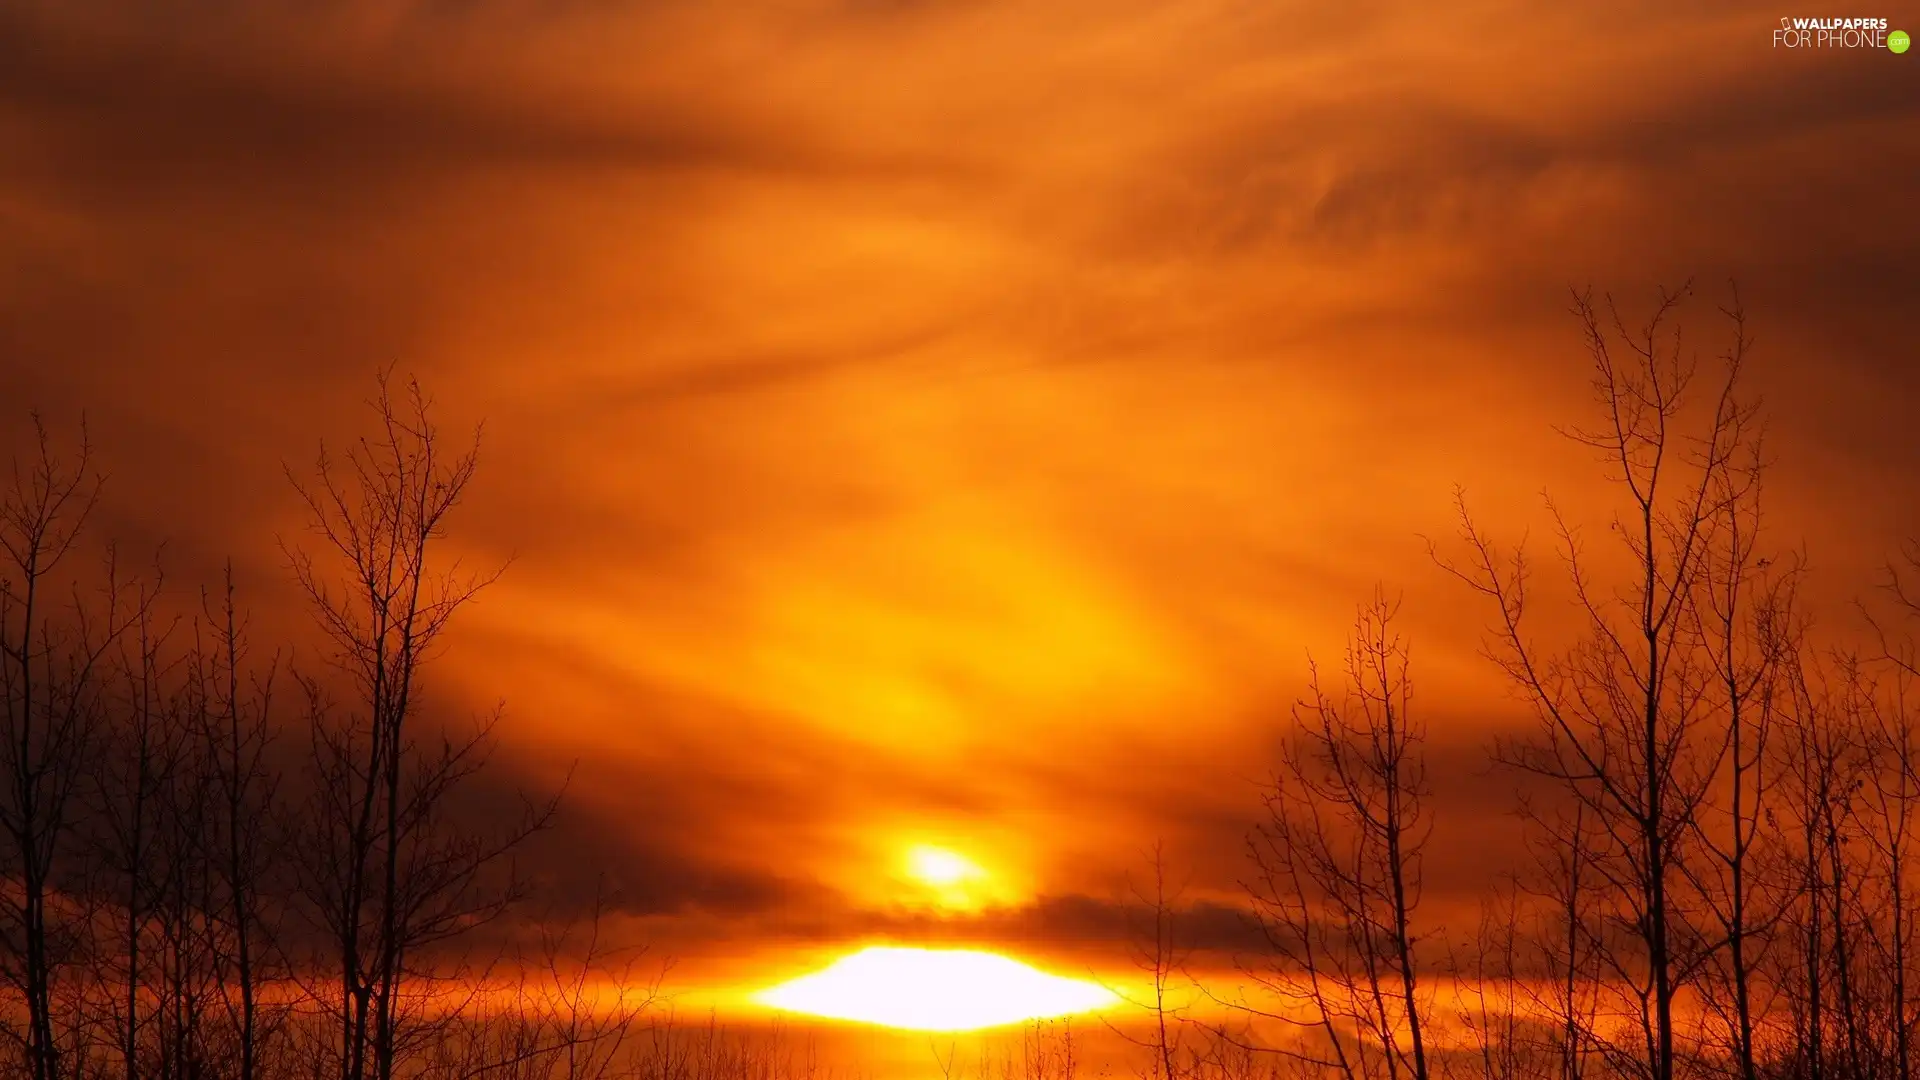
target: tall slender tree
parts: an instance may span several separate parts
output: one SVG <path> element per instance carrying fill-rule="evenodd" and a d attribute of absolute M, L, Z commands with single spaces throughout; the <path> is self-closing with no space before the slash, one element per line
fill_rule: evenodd
<path fill-rule="evenodd" d="M 74 958 L 79 929 L 59 908 L 61 875 L 73 870 L 89 752 L 97 745 L 102 729 L 108 665 L 118 640 L 140 612 L 109 555 L 102 592 L 93 597 L 68 570 L 101 487 L 84 430 L 76 453 L 63 457 L 38 416 L 34 417 L 35 453 L 14 463 L 10 482 L 0 496 L 0 861 L 7 894 L 0 901 L 0 979 L 20 995 L 25 1030 L 8 1021 L 3 1030 L 21 1052 L 30 1080 L 57 1080 L 64 1072 L 56 1037 L 55 996 L 58 974 Z"/>
<path fill-rule="evenodd" d="M 343 692 L 337 703 L 320 673 L 302 673 L 312 731 L 303 882 L 331 944 L 339 1073 L 344 1080 L 390 1080 L 409 1045 L 409 1020 L 420 1017 L 436 983 L 430 952 L 500 915 L 520 897 L 521 884 L 503 870 L 512 850 L 549 821 L 555 804 L 530 805 L 522 821 L 498 834 L 466 828 L 451 814 L 450 799 L 488 761 L 492 721 L 465 735 L 419 730 L 421 672 L 455 614 L 498 574 L 471 574 L 440 554 L 448 520 L 477 471 L 479 433 L 464 450 L 449 454 L 431 417 L 431 403 L 416 381 L 396 392 L 384 375 L 373 404 L 378 426 L 337 461 L 323 448 L 310 480 L 290 474 L 327 562 L 298 547 L 286 547 L 293 571 L 329 644 L 330 673 Z"/>
<path fill-rule="evenodd" d="M 213 918 L 219 929 L 216 954 L 220 1004 L 227 1014 L 237 1054 L 236 1080 L 258 1080 L 264 1044 L 284 1020 L 285 1008 L 267 1008 L 262 992 L 276 968 L 278 912 L 274 910 L 274 890 L 283 883 L 285 860 L 276 854 L 277 792 L 283 777 L 271 756 L 274 685 L 281 666 L 279 654 L 270 655 L 263 668 L 251 671 L 246 626 L 238 609 L 233 569 L 229 562 L 218 594 L 202 596 L 203 625 L 207 634 L 196 651 L 198 757 L 214 807 L 206 838 L 215 892 Z"/>
<path fill-rule="evenodd" d="M 1575 441 L 1598 452 L 1625 504 L 1608 525 L 1616 543 L 1613 568 L 1594 558 L 1569 519 L 1549 500 L 1574 603 L 1584 630 L 1563 652 L 1545 649 L 1533 640 L 1528 600 L 1530 566 L 1523 549 L 1505 556 L 1478 526 L 1460 497 L 1462 530 L 1469 553 L 1464 565 L 1443 558 L 1439 562 L 1488 600 L 1496 614 L 1489 653 L 1528 700 L 1540 724 L 1534 737 L 1503 741 L 1500 758 L 1521 770 L 1549 779 L 1582 806 L 1599 835 L 1588 865 L 1605 884 L 1607 926 L 1596 930 L 1612 983 L 1623 991 L 1641 1046 L 1605 1046 L 1616 1067 L 1636 1069 L 1652 1080 L 1673 1080 L 1679 1052 L 1679 994 L 1715 951 L 1700 929 L 1700 897 L 1690 883 L 1700 811 L 1722 769 L 1725 742 L 1713 681 L 1716 668 L 1701 615 L 1727 499 L 1742 489 L 1738 469 L 1757 466 L 1757 407 L 1736 392 L 1748 342 L 1737 300 L 1730 312 L 1736 333 L 1700 409 L 1691 407 L 1698 365 L 1682 337 L 1675 313 L 1689 291 L 1662 292 L 1650 318 L 1630 329 L 1612 303 L 1578 292 L 1572 303 L 1592 364 L 1598 425 L 1568 431 Z"/>
<path fill-rule="evenodd" d="M 1412 713 L 1408 645 L 1393 624 L 1399 604 L 1379 594 L 1358 613 L 1347 649 L 1343 691 L 1322 687 L 1316 667 L 1308 699 L 1295 708 L 1295 728 L 1283 742 L 1282 763 L 1266 794 L 1267 818 L 1249 837 L 1255 871 L 1248 893 L 1273 951 L 1268 963 L 1248 972 L 1281 1002 L 1269 1015 L 1317 1031 L 1319 1043 L 1293 1053 L 1302 1060 L 1350 1077 L 1429 1078 L 1429 994 L 1422 980 L 1416 917 L 1421 894 L 1423 853 L 1431 828 L 1424 757 L 1424 724 Z"/>

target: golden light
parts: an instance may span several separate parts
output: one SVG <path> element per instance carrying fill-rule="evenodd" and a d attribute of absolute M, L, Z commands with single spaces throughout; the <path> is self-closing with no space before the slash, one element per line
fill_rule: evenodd
<path fill-rule="evenodd" d="M 1012 959 L 984 951 L 885 947 L 871 947 L 842 958 L 821 971 L 795 979 L 754 995 L 761 1004 L 820 1017 L 864 1022 L 911 1030 L 963 1031 L 1097 1010 L 1119 1002 L 1117 995 L 1091 982 L 1049 974 Z"/>
<path fill-rule="evenodd" d="M 950 850 L 923 845 L 913 847 L 908 853 L 907 864 L 909 874 L 918 881 L 931 887 L 946 889 L 986 878 L 986 872 L 968 858 Z"/>

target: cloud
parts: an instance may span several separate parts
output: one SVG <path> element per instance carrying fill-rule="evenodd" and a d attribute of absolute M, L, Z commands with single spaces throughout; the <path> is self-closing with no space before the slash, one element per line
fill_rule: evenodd
<path fill-rule="evenodd" d="M 462 555 L 514 565 L 458 626 L 428 690 L 446 716 L 508 700 L 495 801 L 573 773 L 568 814 L 537 863 L 560 909 L 574 910 L 604 876 L 645 931 L 690 955 L 814 934 L 883 932 L 1115 944 L 1128 912 L 1102 900 L 1155 835 L 1185 856 L 1206 899 L 1195 920 L 1221 948 L 1257 782 L 1312 653 L 1326 657 L 1376 581 L 1405 589 L 1442 820 L 1429 870 L 1435 903 L 1467 902 L 1512 853 L 1509 784 L 1482 771 L 1485 738 L 1520 712 L 1476 650 L 1485 619 L 1428 563 L 1421 535 L 1447 536 L 1456 482 L 1508 537 L 1534 522 L 1543 485 L 1583 509 L 1604 504 L 1590 459 L 1551 433 L 1585 407 L 1580 345 L 1563 312 L 1569 283 L 1638 294 L 1693 273 L 1703 286 L 1690 323 L 1708 341 L 1720 277 L 1739 276 L 1760 333 L 1755 383 L 1776 405 L 1780 522 L 1816 550 L 1834 608 L 1915 518 L 1906 327 L 1920 243 L 1910 209 L 1920 112 L 1897 57 L 1774 54 L 1771 10 L 1600 3 L 1567 7 L 1085 2 L 820 3 L 348 4 L 321 16 L 292 5 L 14 5 L 0 20 L 0 282 L 0 400 L 43 404 L 60 424 L 86 410 L 112 481 L 100 526 L 144 549 L 164 540 L 182 582 L 236 558 L 264 634 L 297 633 L 274 537 L 301 535 L 281 468 L 360 425 L 371 374 L 397 361 L 436 390 L 450 431 L 486 419 L 481 475 L 452 532 Z M 888 916 L 888 860 L 924 836 L 965 844 L 1029 900 L 972 924 Z"/>

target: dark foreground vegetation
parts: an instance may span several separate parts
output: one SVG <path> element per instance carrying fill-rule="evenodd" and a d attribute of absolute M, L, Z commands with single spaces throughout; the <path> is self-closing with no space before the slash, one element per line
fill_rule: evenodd
<path fill-rule="evenodd" d="M 954 1040 L 930 1039 L 928 1075 L 1055 1080 L 1119 1071 L 1164 1080 L 1250 1080 L 1291 1076 L 1593 1080 L 1913 1080 L 1915 856 L 1920 750 L 1912 701 L 1920 549 L 1901 550 L 1852 611 L 1812 613 L 1801 599 L 1808 563 L 1764 510 L 1765 424 L 1741 377 L 1751 338 L 1736 300 L 1720 355 L 1701 360 L 1677 330 L 1683 295 L 1665 296 L 1637 323 L 1583 294 L 1573 308 L 1590 356 L 1595 410 L 1570 436 L 1593 449 L 1616 495 L 1614 516 L 1582 524 L 1548 505 L 1556 557 L 1544 588 L 1525 549 L 1491 536 L 1461 497 L 1458 535 L 1433 543 L 1433 557 L 1488 618 L 1487 655 L 1530 707 L 1534 724 L 1489 746 L 1491 763 L 1513 780 L 1529 840 L 1523 861 L 1488 887 L 1476 917 L 1422 910 L 1423 857 L 1436 827 L 1405 642 L 1385 595 L 1361 607 L 1340 672 L 1312 671 L 1250 841 L 1246 908 L 1265 945 L 1237 958 L 1239 977 L 1197 979 L 1186 971 L 1180 910 L 1158 874 L 1138 905 L 1152 914 L 1136 955 L 1151 984 L 1134 1017 L 1103 1029 L 1127 1053 L 1095 1063 L 1077 1054 L 1071 1026 L 1040 1024 L 969 1057 Z M 564 925 L 526 915 L 542 899 L 513 856 L 560 811 L 553 793 L 530 796 L 510 820 L 464 813 L 459 796 L 488 765 L 491 720 L 463 729 L 421 720 L 420 675 L 457 611 L 492 580 L 440 555 L 446 521 L 475 475 L 477 443 L 448 448 L 418 387 L 381 382 L 372 434 L 290 476 L 312 528 L 284 549 L 323 648 L 254 642 L 233 580 L 192 587 L 198 610 L 180 614 L 179 589 L 85 530 L 101 486 L 87 444 L 39 428 L 0 503 L 0 1069 L 31 1080 L 465 1077 L 807 1080 L 832 1074 L 803 1037 L 674 1024 L 633 956 L 605 947 L 593 914 Z"/>

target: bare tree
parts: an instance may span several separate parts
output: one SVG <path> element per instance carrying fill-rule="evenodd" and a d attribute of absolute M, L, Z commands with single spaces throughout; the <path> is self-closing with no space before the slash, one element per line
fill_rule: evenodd
<path fill-rule="evenodd" d="M 1291 1053 L 1347 1077 L 1428 1078 L 1427 994 L 1421 983 L 1415 916 L 1420 899 L 1422 851 L 1431 829 L 1425 806 L 1424 726 L 1409 710 L 1408 647 L 1393 625 L 1398 605 L 1378 594 L 1360 610 L 1345 653 L 1345 690 L 1337 697 L 1323 688 L 1315 665 L 1309 699 L 1295 708 L 1296 729 L 1283 743 L 1282 764 L 1266 794 L 1268 818 L 1249 838 L 1255 874 L 1248 893 L 1278 963 L 1247 972 L 1281 1002 L 1268 1017 L 1319 1032 L 1321 1047 Z"/>
<path fill-rule="evenodd" d="M 1107 988 L 1147 1017 L 1149 1031 L 1145 1038 L 1102 1016 L 1107 1028 L 1128 1043 L 1149 1052 L 1152 1080 L 1178 1080 L 1185 1055 L 1186 1007 L 1174 984 L 1181 978 L 1187 956 L 1179 929 L 1178 910 L 1184 888 L 1168 885 L 1164 845 L 1158 839 L 1146 853 L 1150 884 L 1127 879 L 1123 903 L 1130 914 L 1129 946 L 1134 967 L 1149 979 L 1144 998 L 1113 987 Z"/>
<path fill-rule="evenodd" d="M 453 816 L 452 796 L 487 764 L 492 721 L 467 736 L 442 733 L 423 742 L 416 731 L 420 673 L 452 617 L 498 573 L 474 574 L 437 558 L 446 522 L 476 472 L 478 437 L 463 452 L 447 455 L 423 390 L 411 381 L 397 398 L 383 375 L 374 404 L 379 426 L 337 461 L 323 448 L 311 481 L 289 475 L 339 576 L 305 551 L 288 547 L 289 562 L 331 647 L 329 659 L 347 694 L 337 708 L 317 675 L 303 675 L 313 734 L 302 882 L 332 944 L 340 1075 L 346 1080 L 389 1080 L 410 1039 L 404 1024 L 423 1013 L 436 982 L 432 954 L 507 910 L 522 893 L 506 859 L 523 840 L 549 822 L 554 804 L 529 805 L 521 821 L 499 832 L 466 827 Z"/>
<path fill-rule="evenodd" d="M 198 644 L 195 657 L 197 758 L 213 809 L 205 836 L 214 890 L 211 918 L 218 929 L 214 958 L 221 1006 L 226 1013 L 235 1046 L 237 1080 L 256 1080 L 261 1068 L 262 1045 L 284 1020 L 285 1008 L 266 1008 L 261 992 L 274 970 L 279 914 L 273 899 L 284 861 L 276 855 L 276 791 L 282 779 L 271 758 L 273 687 L 281 664 L 277 653 L 269 657 L 262 670 L 250 670 L 246 626 L 238 611 L 233 570 L 229 562 L 217 597 L 202 594 L 202 614 L 209 637 Z"/>
<path fill-rule="evenodd" d="M 1693 823 L 1705 858 L 1680 865 L 1703 902 L 1711 932 L 1723 946 L 1701 973 L 1707 1004 L 1727 1030 L 1725 1041 L 1740 1080 L 1758 1080 L 1755 991 L 1772 930 L 1784 913 L 1790 890 L 1766 887 L 1766 862 L 1775 861 L 1761 829 L 1777 782 L 1770 745 L 1803 628 L 1795 607 L 1803 560 L 1770 556 L 1763 549 L 1762 481 L 1765 463 L 1761 435 L 1742 438 L 1747 419 L 1737 407 L 1732 413 L 1731 448 L 1722 468 L 1706 477 L 1710 532 L 1701 547 L 1698 607 L 1705 649 L 1710 656 L 1713 688 L 1708 695 L 1720 711 L 1723 733 L 1717 753 L 1724 770 Z M 1736 298 L 1735 307 L 1723 310 L 1731 322 L 1734 341 L 1728 360 L 1729 371 L 1736 375 L 1752 342 Z"/>
<path fill-rule="evenodd" d="M 1598 1047 L 1597 1018 L 1603 972 L 1602 953 L 1604 926 L 1597 913 L 1598 876 L 1590 864 L 1600 842 L 1585 806 L 1578 801 L 1540 805 L 1523 798 L 1520 816 L 1533 826 L 1526 839 L 1528 863 L 1516 878 L 1514 907 L 1527 909 L 1523 927 L 1509 932 L 1525 936 L 1527 967 L 1541 972 L 1541 980 L 1518 980 L 1527 1013 L 1545 1020 L 1549 1030 L 1541 1035 L 1553 1067 L 1548 1074 L 1563 1080 L 1583 1080 Z"/>
<path fill-rule="evenodd" d="M 176 687 L 168 685 L 172 663 L 165 655 L 172 627 L 157 625 L 151 609 L 160 581 L 156 573 L 154 587 L 140 587 L 137 619 L 120 641 L 113 667 L 121 688 L 90 758 L 95 803 L 91 815 L 95 839 L 87 852 L 90 883 L 116 916 L 91 953 L 97 976 L 109 978 L 116 998 L 106 1007 L 125 1079 L 135 1080 L 143 1074 L 144 1036 L 154 1018 L 147 975 L 157 960 L 147 952 L 179 843 L 179 822 L 171 818 L 170 788 L 179 778 L 183 750 Z"/>
<path fill-rule="evenodd" d="M 1462 1059 L 1442 1072 L 1449 1076 L 1478 1076 L 1485 1080 L 1512 1080 L 1543 1075 L 1533 1068 L 1526 1050 L 1522 956 L 1524 931 L 1519 891 L 1510 881 L 1480 901 L 1475 933 L 1467 943 L 1465 959 L 1456 954 L 1449 957 L 1449 969 L 1454 981 L 1456 1009 L 1473 1061 Z"/>
<path fill-rule="evenodd" d="M 155 1007 L 151 1072 L 162 1077 L 202 1077 L 216 1066 L 216 967 L 214 962 L 213 903 L 206 833 L 211 822 L 210 777 L 196 757 L 198 746 L 192 727 L 197 708 L 189 702 L 169 709 L 165 728 L 171 761 L 163 779 L 157 811 L 162 827 L 156 830 L 149 865 L 155 881 L 153 918 L 155 966 L 149 982 Z"/>
<path fill-rule="evenodd" d="M 590 911 L 580 919 L 543 918 L 536 948 L 515 951 L 496 1003 L 483 1007 L 462 1031 L 436 1041 L 425 1056 L 430 1072 L 456 1080 L 610 1080 L 631 1075 L 640 1022 L 658 998 L 658 981 L 639 978 L 640 951 L 610 945 L 603 937 L 609 897 L 597 886 Z"/>
<path fill-rule="evenodd" d="M 1920 808 L 1920 738 L 1912 704 L 1914 679 L 1920 678 L 1920 653 L 1910 632 L 1878 615 L 1871 606 L 1861 604 L 1879 646 L 1869 665 L 1856 664 L 1849 669 L 1860 689 L 1853 696 L 1861 721 L 1861 739 L 1870 748 L 1860 787 L 1860 832 L 1873 862 L 1860 889 L 1873 895 L 1868 909 L 1883 916 L 1860 921 L 1873 949 L 1876 969 L 1886 980 L 1883 1023 L 1876 1025 L 1885 1033 L 1884 1053 L 1890 1057 L 1897 1080 L 1912 1080 L 1911 1029 L 1915 1021 L 1910 982 L 1914 947 L 1912 917 L 1914 890 L 1909 872 L 1915 841 L 1915 811 Z M 1920 546 L 1909 543 L 1886 569 L 1881 591 L 1893 604 L 1897 617 L 1920 618 L 1920 599 L 1911 591 L 1911 579 L 1920 566 Z"/>
<path fill-rule="evenodd" d="M 1554 654 L 1533 643 L 1527 613 L 1529 566 L 1523 549 L 1508 558 L 1478 529 L 1461 496 L 1460 513 L 1469 555 L 1466 565 L 1438 561 L 1491 602 L 1497 614 L 1489 653 L 1530 702 L 1541 724 L 1536 737 L 1502 742 L 1502 761 L 1557 783 L 1590 814 L 1602 845 L 1586 863 L 1605 884 L 1611 925 L 1599 931 L 1610 978 L 1627 996 L 1645 1046 L 1630 1053 L 1618 1045 L 1605 1047 L 1620 1068 L 1635 1067 L 1653 1080 L 1673 1080 L 1677 1050 L 1676 1000 L 1715 949 L 1697 925 L 1698 897 L 1685 895 L 1698 814 L 1721 769 L 1725 727 L 1715 736 L 1714 668 L 1699 608 L 1725 499 L 1740 483 L 1730 477 L 1738 462 L 1755 459 L 1756 408 L 1735 394 L 1747 342 L 1735 304 L 1736 334 L 1696 435 L 1684 431 L 1696 368 L 1673 317 L 1684 291 L 1662 294 L 1650 319 L 1630 330 L 1609 301 L 1605 316 L 1589 294 L 1576 294 L 1573 307 L 1587 341 L 1601 426 L 1568 432 L 1577 442 L 1601 451 L 1627 506 L 1609 525 L 1627 569 L 1616 587 L 1607 587 L 1575 528 L 1549 499 L 1570 584 L 1585 631 L 1570 648 Z"/>
<path fill-rule="evenodd" d="M 33 418 L 38 451 L 31 459 L 14 462 L 10 484 L 0 499 L 0 694 L 0 878 L 7 883 L 0 907 L 0 979 L 21 996 L 26 1027 L 22 1032 L 9 1021 L 3 1029 L 21 1051 L 30 1080 L 56 1080 L 62 1073 L 54 1013 L 57 976 L 71 958 L 78 928 L 57 909 L 59 880 L 75 850 L 88 753 L 96 743 L 101 724 L 106 663 L 132 617 L 122 581 L 109 558 L 102 595 L 90 598 L 64 571 L 101 489 L 84 434 L 73 458 L 62 458 L 38 416 Z"/>
<path fill-rule="evenodd" d="M 1789 668 L 1789 703 L 1782 717 L 1785 738 L 1780 741 L 1782 789 L 1775 820 L 1783 833 L 1792 834 L 1784 857 L 1793 887 L 1789 917 L 1798 931 L 1783 945 L 1774 977 L 1785 996 L 1791 1031 L 1789 1067 L 1793 1075 L 1822 1080 L 1830 1047 L 1827 1041 L 1832 940 L 1829 899 L 1841 877 L 1829 863 L 1828 833 L 1851 814 L 1847 779 L 1857 746 L 1843 726 L 1845 707 L 1819 658 L 1800 652 Z"/>

